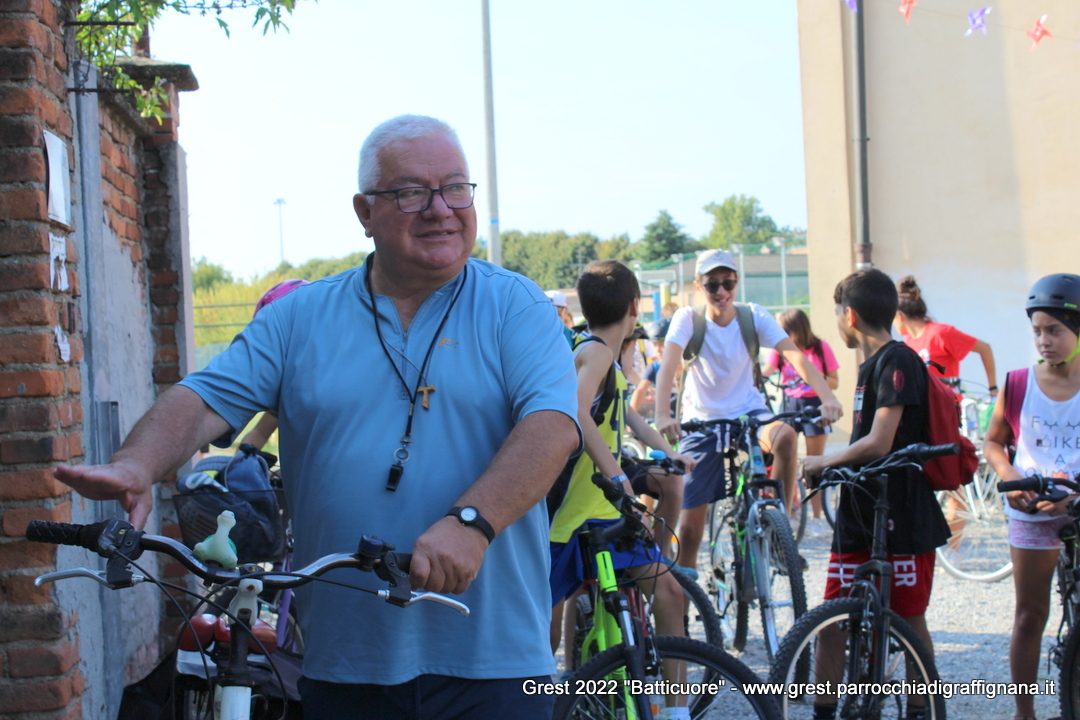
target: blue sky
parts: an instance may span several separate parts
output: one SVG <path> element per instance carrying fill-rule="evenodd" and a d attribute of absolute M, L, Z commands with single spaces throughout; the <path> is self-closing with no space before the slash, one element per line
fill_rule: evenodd
<path fill-rule="evenodd" d="M 807 225 L 795 0 L 676 0 L 664 4 L 637 0 L 556 0 L 543 3 L 490 0 L 501 229 L 589 231 L 603 238 L 626 232 L 635 240 L 664 208 L 694 237 L 707 233 L 712 221 L 702 207 L 733 194 L 754 195 L 780 225 Z M 438 116 L 458 129 L 477 189 L 477 209 L 483 238 L 488 219 L 480 0 L 372 2 L 368 0 L 300 0 L 288 33 L 268 34 L 249 29 L 251 12 L 230 15 L 231 39 L 210 18 L 168 16 L 152 31 L 152 52 L 158 59 L 191 64 L 201 90 L 181 95 L 180 140 L 188 155 L 191 250 L 245 278 L 264 271 L 280 261 L 277 197 L 283 199 L 284 256 L 295 265 L 314 257 L 338 257 L 370 245 L 352 211 L 358 149 L 367 133 L 381 121 L 407 111 Z"/>

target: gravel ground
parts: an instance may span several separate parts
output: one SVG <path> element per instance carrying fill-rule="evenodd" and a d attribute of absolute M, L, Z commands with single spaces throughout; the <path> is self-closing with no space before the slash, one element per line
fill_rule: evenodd
<path fill-rule="evenodd" d="M 995 584 L 957 580 L 939 567 L 935 572 L 933 593 L 927 619 L 934 642 L 937 667 L 943 680 L 951 682 L 969 682 L 975 678 L 989 682 L 1009 682 L 1008 646 L 1012 620 L 1014 594 L 1011 576 Z M 991 699 L 981 696 L 952 697 L 947 703 L 948 717 L 952 720 L 1011 720 L 1014 709 L 1011 696 Z M 804 575 L 810 608 L 820 604 L 823 593 L 830 537 L 807 537 L 800 546 L 800 551 L 808 561 L 809 569 Z M 760 631 L 752 624 L 746 651 L 738 657 L 760 675 L 767 676 L 768 668 Z M 1055 606 L 1044 639 L 1038 679 L 1058 681 L 1056 666 L 1048 675 L 1046 661 L 1048 650 L 1054 643 L 1060 613 Z M 1037 716 L 1044 720 L 1060 715 L 1057 695 L 1036 697 Z"/>

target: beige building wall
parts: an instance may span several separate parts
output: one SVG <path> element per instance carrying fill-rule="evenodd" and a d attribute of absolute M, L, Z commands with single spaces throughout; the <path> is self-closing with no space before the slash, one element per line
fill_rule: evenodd
<path fill-rule="evenodd" d="M 940 0 L 914 7 L 908 26 L 891 0 L 864 0 L 869 166 L 870 232 L 874 265 L 895 278 L 913 273 L 923 290 L 930 315 L 992 344 L 997 360 L 999 386 L 1006 370 L 1030 364 L 1036 358 L 1023 306 L 1027 290 L 1038 277 L 1054 272 L 1080 272 L 1080 3 L 1075 0 L 1017 0 L 995 5 L 987 18 L 989 34 L 964 37 L 968 12 L 977 4 L 961 0 Z M 814 328 L 835 347 L 840 345 L 831 308 L 834 285 L 852 270 L 859 218 L 854 41 L 854 16 L 841 1 L 798 0 L 808 211 L 809 269 Z M 849 410 L 857 367 L 854 352 L 838 348 L 842 368 L 840 398 Z M 1025 33 L 1043 13 L 1052 34 L 1032 53 Z M 973 354 L 961 366 L 964 378 L 986 382 L 979 358 Z"/>

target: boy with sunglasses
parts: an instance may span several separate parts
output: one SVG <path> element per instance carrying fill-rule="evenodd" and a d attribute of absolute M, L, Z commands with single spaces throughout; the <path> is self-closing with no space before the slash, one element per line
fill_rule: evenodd
<path fill-rule="evenodd" d="M 704 250 L 697 258 L 695 287 L 706 297 L 706 329 L 698 357 L 683 371 L 684 390 L 681 421 L 722 419 L 769 413 L 765 399 L 754 383 L 753 366 L 759 359 L 750 357 L 739 326 L 735 301 L 739 277 L 734 257 L 727 250 Z M 715 432 L 698 432 L 683 438 L 679 451 L 697 459 L 697 467 L 685 476 L 686 485 L 677 535 L 679 542 L 679 564 L 695 570 L 709 503 L 727 496 L 724 462 Z M 807 359 L 773 317 L 760 305 L 749 303 L 760 347 L 775 348 L 822 399 L 821 416 L 825 425 L 840 419 L 843 410 L 820 371 Z M 797 470 L 797 436 L 792 428 L 780 421 L 763 426 L 759 438 L 763 452 L 774 454 L 773 476 L 784 481 L 786 506 L 791 507 Z M 681 364 L 684 350 L 693 335 L 693 307 L 683 307 L 671 319 L 656 385 L 657 397 L 669 397 L 676 369 Z M 655 426 L 671 443 L 681 439 L 680 419 L 673 418 L 666 404 L 657 404 Z"/>

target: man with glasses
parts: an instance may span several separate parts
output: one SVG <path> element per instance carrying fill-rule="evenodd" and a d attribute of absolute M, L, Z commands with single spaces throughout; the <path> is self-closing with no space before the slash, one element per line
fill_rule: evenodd
<path fill-rule="evenodd" d="M 277 412 L 285 490 L 295 534 L 294 567 L 301 567 L 326 554 L 354 551 L 363 534 L 376 535 L 410 553 L 412 587 L 455 594 L 473 610 L 469 618 L 430 602 L 401 609 L 350 588 L 316 582 L 296 591 L 306 651 L 300 687 L 305 716 L 316 718 L 445 718 L 550 717 L 553 697 L 524 692 L 526 680 L 548 682 L 554 667 L 548 643 L 550 616 L 548 521 L 542 498 L 579 443 L 574 362 L 550 302 L 534 282 L 470 256 L 477 234 L 472 182 L 456 133 L 443 122 L 428 117 L 402 116 L 379 125 L 362 145 L 355 211 L 376 249 L 361 267 L 301 287 L 264 308 L 223 354 L 164 394 L 106 467 L 57 469 L 57 477 L 96 499 L 119 499 L 137 526 L 144 525 L 152 507 L 152 485 L 215 437 L 234 437 L 258 410 Z M 329 579 L 369 587 L 370 579 L 335 570 Z"/>
<path fill-rule="evenodd" d="M 739 278 L 735 260 L 729 251 L 705 250 L 697 258 L 695 288 L 705 295 L 705 332 L 698 357 L 683 372 L 682 420 L 713 420 L 769 413 L 764 397 L 754 383 L 753 364 L 759 360 L 750 356 L 740 330 L 735 302 Z M 726 496 L 726 479 L 723 456 L 715 432 L 697 432 L 682 439 L 679 450 L 698 459 L 697 467 L 684 478 L 686 483 L 678 530 L 679 564 L 695 570 L 709 503 Z M 821 372 L 803 354 L 767 310 L 754 303 L 749 303 L 759 345 L 777 349 L 822 400 L 820 411 L 825 424 L 839 420 L 843 412 Z M 797 435 L 791 427 L 780 421 L 763 426 L 759 438 L 763 451 L 774 455 L 772 477 L 783 480 L 787 505 L 791 507 L 797 470 Z M 656 397 L 670 397 L 676 368 L 682 364 L 684 348 L 692 341 L 694 307 L 685 307 L 675 311 L 668 330 L 656 384 Z M 667 403 L 657 403 L 655 426 L 673 444 L 681 439 L 680 419 L 673 418 Z"/>

